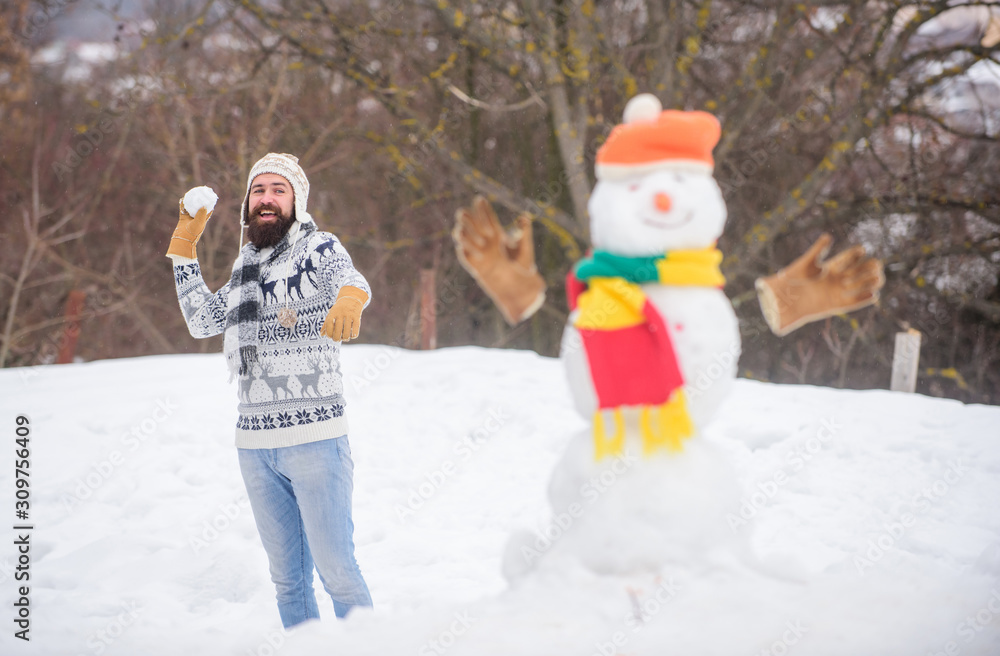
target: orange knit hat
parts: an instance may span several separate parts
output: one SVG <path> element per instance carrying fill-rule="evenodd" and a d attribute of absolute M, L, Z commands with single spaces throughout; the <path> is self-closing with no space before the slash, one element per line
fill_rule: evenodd
<path fill-rule="evenodd" d="M 616 179 L 643 174 L 656 170 L 683 170 L 711 174 L 714 166 L 712 151 L 721 136 L 721 127 L 717 117 L 702 111 L 663 110 L 660 101 L 651 94 L 640 94 L 630 100 L 625 109 L 622 124 L 615 127 L 596 155 L 595 172 L 598 179 Z"/>

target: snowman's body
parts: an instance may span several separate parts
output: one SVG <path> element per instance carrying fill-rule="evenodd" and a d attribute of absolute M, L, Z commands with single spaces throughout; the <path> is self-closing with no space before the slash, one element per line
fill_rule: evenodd
<path fill-rule="evenodd" d="M 686 170 L 668 171 L 659 170 L 648 174 L 598 182 L 590 199 L 593 247 L 629 257 L 659 256 L 670 251 L 711 248 L 721 234 L 726 218 L 726 210 L 719 188 L 710 173 Z M 696 429 L 701 429 L 711 419 L 734 379 L 740 350 L 739 327 L 731 303 L 721 289 L 695 286 L 675 287 L 657 284 L 645 284 L 640 287 L 664 320 L 684 381 L 688 408 Z M 585 350 L 571 314 L 563 339 L 562 355 L 576 406 L 585 417 L 592 418 L 598 405 Z"/>
<path fill-rule="evenodd" d="M 730 388 L 735 375 L 740 351 L 740 342 L 738 324 L 729 299 L 718 289 L 668 287 L 657 285 L 643 285 L 642 289 L 652 304 L 666 320 L 669 333 L 685 383 L 685 394 L 692 419 L 698 431 L 711 420 Z M 572 315 L 564 333 L 561 354 L 575 404 L 580 413 L 589 420 L 597 408 L 597 399 L 586 356 L 578 332 L 572 325 Z"/>

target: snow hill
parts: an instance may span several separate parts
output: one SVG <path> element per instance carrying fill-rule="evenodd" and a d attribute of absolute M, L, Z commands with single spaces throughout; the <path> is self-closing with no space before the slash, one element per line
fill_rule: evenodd
<path fill-rule="evenodd" d="M 221 354 L 164 356 L 0 371 L 0 507 L 6 526 L 0 552 L 0 596 L 4 610 L 0 654 L 267 655 L 275 654 L 560 655 L 994 655 L 1000 650 L 1000 408 L 881 391 L 855 392 L 739 380 L 705 439 L 729 455 L 744 493 L 740 513 L 716 519 L 750 540 L 758 561 L 704 557 L 654 571 L 618 576 L 596 574 L 551 548 L 573 527 L 573 517 L 551 515 L 546 494 L 550 473 L 572 435 L 587 428 L 572 407 L 559 361 L 525 352 L 467 347 L 415 353 L 384 346 L 347 346 L 343 361 L 354 457 L 357 555 L 376 605 L 339 623 L 317 579 L 322 620 L 285 633 L 280 626 L 265 557 L 248 507 L 233 447 L 236 400 Z M 16 415 L 31 421 L 30 644 L 14 638 L 18 594 L 14 472 Z M 534 555 L 535 567 L 510 583 L 501 574 Z M 596 494 L 630 472 L 619 469 L 594 482 Z M 534 540 L 507 548 L 512 532 L 533 531 Z"/>

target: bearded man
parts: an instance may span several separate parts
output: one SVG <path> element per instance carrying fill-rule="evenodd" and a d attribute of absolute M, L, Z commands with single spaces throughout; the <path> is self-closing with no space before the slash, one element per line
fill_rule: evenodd
<path fill-rule="evenodd" d="M 251 168 L 240 218 L 249 240 L 237 256 L 230 281 L 214 294 L 205 286 L 195 248 L 212 211 L 204 207 L 189 215 L 182 201 L 180 219 L 169 246 L 179 303 L 192 337 L 205 338 L 224 332 L 224 351 L 232 376 L 239 376 L 239 399 L 236 441 L 240 467 L 260 537 L 267 553 L 281 621 L 286 628 L 320 616 L 312 584 L 314 564 L 340 618 L 356 607 L 371 607 L 371 597 L 354 555 L 352 511 L 353 471 L 339 359 L 339 343 L 358 337 L 361 314 L 369 302 L 370 288 L 335 235 L 320 231 L 306 210 L 310 183 L 293 155 L 269 153 Z"/>

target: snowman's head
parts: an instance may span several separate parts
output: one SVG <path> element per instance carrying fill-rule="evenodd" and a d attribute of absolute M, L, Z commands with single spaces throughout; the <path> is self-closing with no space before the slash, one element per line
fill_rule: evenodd
<path fill-rule="evenodd" d="M 710 248 L 721 235 L 726 218 L 726 210 L 720 188 L 712 176 L 714 162 L 711 153 L 722 132 L 718 120 L 705 112 L 664 111 L 655 96 L 641 93 L 626 105 L 623 124 L 615 128 L 597 154 L 596 171 L 598 179 L 589 203 L 593 247 L 620 255 L 636 257 L 660 255 L 669 250 Z"/>
<path fill-rule="evenodd" d="M 659 170 L 645 174 L 623 179 L 598 181 L 589 200 L 592 244 L 596 248 L 624 256 L 639 257 L 661 255 L 666 251 L 711 247 L 721 235 L 727 217 L 726 208 L 719 186 L 710 174 L 684 170 Z"/>

